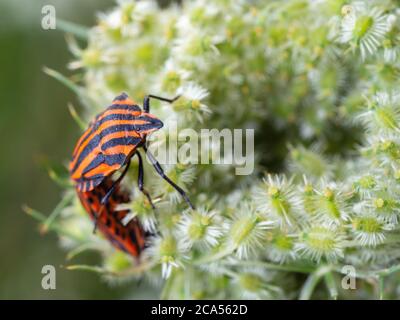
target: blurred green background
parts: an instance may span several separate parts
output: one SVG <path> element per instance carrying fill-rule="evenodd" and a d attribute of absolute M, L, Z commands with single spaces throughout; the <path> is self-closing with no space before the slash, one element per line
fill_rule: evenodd
<path fill-rule="evenodd" d="M 47 214 L 52 210 L 59 200 L 61 190 L 48 176 L 44 164 L 48 161 L 61 163 L 68 159 L 79 132 L 67 109 L 68 102 L 79 105 L 73 93 L 43 72 L 42 68 L 46 66 L 68 75 L 67 64 L 72 58 L 66 46 L 64 32 L 60 30 L 43 30 L 41 26 L 42 15 L 41 10 L 44 5 L 54 5 L 58 18 L 88 26 L 92 26 L 96 21 L 96 12 L 107 10 L 114 5 L 114 1 L 108 0 L 33 0 L 0 0 L 0 91 L 1 95 L 0 130 L 1 151 L 0 164 L 0 206 L 2 210 L 0 217 L 0 299 L 55 299 L 122 298 L 126 296 L 135 296 L 129 291 L 148 292 L 128 285 L 109 286 L 95 274 L 81 271 L 68 271 L 60 267 L 66 264 L 65 253 L 59 246 L 57 237 L 51 233 L 41 236 L 38 231 L 36 222 L 22 211 L 22 205 L 26 204 Z M 47 264 L 55 265 L 57 272 L 57 290 L 43 290 L 41 286 L 41 268 Z M 96 255 L 85 254 L 79 257 L 79 263 L 89 263 L 94 264 L 98 262 Z"/>

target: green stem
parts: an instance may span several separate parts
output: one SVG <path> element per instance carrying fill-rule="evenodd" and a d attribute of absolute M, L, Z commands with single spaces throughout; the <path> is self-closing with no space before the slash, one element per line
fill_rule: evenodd
<path fill-rule="evenodd" d="M 57 71 L 54 70 L 47 67 L 43 67 L 43 71 L 48 75 L 54 78 L 60 82 L 73 91 L 76 95 L 80 97 L 82 95 L 83 89 L 77 85 L 69 79 Z"/>
<path fill-rule="evenodd" d="M 338 294 L 338 292 L 336 284 L 334 277 L 333 272 L 327 272 L 324 276 L 325 282 L 328 289 L 330 295 L 332 299 L 337 300 Z"/>
<path fill-rule="evenodd" d="M 219 251 L 216 253 L 209 256 L 202 257 L 198 259 L 193 262 L 194 265 L 199 265 L 214 262 L 223 258 L 234 252 L 234 250 L 237 248 L 226 248 L 223 250 Z"/>
<path fill-rule="evenodd" d="M 370 271 L 356 270 L 356 277 L 362 279 L 367 279 L 376 278 L 381 276 L 385 277 L 392 274 L 400 271 L 400 265 L 396 265 L 391 267 L 374 271 Z M 334 268 L 334 271 L 339 272 L 337 273 L 343 274 L 342 269 L 343 268 L 338 266 Z"/>
<path fill-rule="evenodd" d="M 290 272 L 305 273 L 307 274 L 312 272 L 315 271 L 315 268 L 310 266 L 283 265 L 275 264 L 259 261 L 236 261 L 231 263 L 227 262 L 226 264 L 229 264 L 233 266 L 238 265 L 238 266 L 255 267 L 259 267 L 272 270 L 285 271 Z"/>
<path fill-rule="evenodd" d="M 378 277 L 379 291 L 379 298 L 380 300 L 384 300 L 384 276 L 380 276 Z"/>
<path fill-rule="evenodd" d="M 389 268 L 378 270 L 380 271 L 373 272 L 377 275 L 381 277 L 385 277 L 392 274 L 400 271 L 400 265 L 396 265 Z"/>
<path fill-rule="evenodd" d="M 43 71 L 50 76 L 54 78 L 74 92 L 80 99 L 84 106 L 90 109 L 93 108 L 94 101 L 91 99 L 81 86 L 78 85 L 68 78 L 62 74 L 57 71 L 54 70 L 46 67 L 43 67 Z"/>
<path fill-rule="evenodd" d="M 70 270 L 77 270 L 88 271 L 100 274 L 116 275 L 116 273 L 112 271 L 106 269 L 102 267 L 97 266 L 83 265 L 68 265 L 70 266 L 66 266 L 65 269 Z"/>
<path fill-rule="evenodd" d="M 187 300 L 190 299 L 191 299 L 191 289 L 192 267 L 191 269 L 190 267 L 186 269 L 184 273 L 184 288 L 183 292 L 184 294 L 183 299 Z"/>
<path fill-rule="evenodd" d="M 70 251 L 67 255 L 66 259 L 69 260 L 73 259 L 75 257 L 83 252 L 87 251 L 88 250 L 96 250 L 101 251 L 102 249 L 99 245 L 91 243 L 85 243 L 79 246 L 78 246 Z"/>
<path fill-rule="evenodd" d="M 68 270 L 80 270 L 89 271 L 101 274 L 111 275 L 112 276 L 119 277 L 135 275 L 141 274 L 150 269 L 155 265 L 154 261 L 145 261 L 147 262 L 143 262 L 138 265 L 125 270 L 116 272 L 102 267 L 97 266 L 83 265 L 71 265 L 64 267 Z"/>
<path fill-rule="evenodd" d="M 54 223 L 49 226 L 49 229 L 58 233 L 59 234 L 75 240 L 79 242 L 83 242 L 83 239 L 78 237 L 74 234 L 66 230 L 55 223 Z M 45 222 L 48 218 L 43 214 L 38 211 L 31 208 L 25 205 L 24 205 L 22 209 L 29 215 L 35 219 L 40 222 Z"/>
<path fill-rule="evenodd" d="M 83 40 L 87 40 L 88 38 L 89 29 L 86 27 L 61 19 L 57 18 L 57 28 L 65 32 L 70 33 Z"/>
<path fill-rule="evenodd" d="M 85 130 L 87 127 L 87 123 L 81 119 L 76 110 L 72 104 L 68 104 L 68 108 L 70 113 L 72 117 L 78 125 L 79 126 L 81 130 Z"/>
<path fill-rule="evenodd" d="M 174 273 L 172 272 L 170 275 L 170 276 L 166 281 L 164 285 L 164 287 L 162 291 L 160 296 L 161 300 L 167 300 L 170 296 L 170 292 L 171 290 L 174 277 Z"/>
<path fill-rule="evenodd" d="M 47 232 L 51 227 L 51 226 L 55 220 L 66 206 L 68 206 L 72 201 L 74 197 L 75 196 L 71 193 L 65 196 L 58 204 L 47 218 L 43 223 L 42 226 L 42 230 L 43 232 Z"/>
<path fill-rule="evenodd" d="M 331 271 L 331 267 L 330 266 L 326 266 L 324 265 L 319 268 L 310 274 L 302 288 L 299 297 L 300 300 L 310 300 L 315 289 L 321 278 L 322 277 L 327 273 Z"/>
<path fill-rule="evenodd" d="M 224 275 L 225 274 L 231 278 L 235 278 L 237 277 L 237 273 L 231 270 L 224 268 L 223 271 Z"/>

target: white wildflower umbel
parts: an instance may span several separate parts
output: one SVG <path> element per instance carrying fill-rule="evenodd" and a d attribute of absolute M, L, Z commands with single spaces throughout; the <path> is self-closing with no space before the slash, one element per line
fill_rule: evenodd
<path fill-rule="evenodd" d="M 80 112 L 86 123 L 104 109 L 122 90 L 140 104 L 147 93 L 167 97 L 181 96 L 173 104 L 154 100 L 151 110 L 165 125 L 153 143 L 169 147 L 180 134 L 171 127 L 176 119 L 180 129 L 255 129 L 256 143 L 255 171 L 278 170 L 282 175 L 269 175 L 262 182 L 256 175 L 237 177 L 228 166 L 189 166 L 161 161 L 167 175 L 187 192 L 194 204 L 202 203 L 213 209 L 189 211 L 181 196 L 153 170 L 149 163 L 145 163 L 145 183 L 157 209 L 153 210 L 136 188 L 130 204 L 124 205 L 155 238 L 147 237 L 148 247 L 139 261 L 116 250 L 108 240 L 92 233 L 93 223 L 74 192 L 75 204 L 68 204 L 68 214 L 51 213 L 46 228 L 57 232 L 74 255 L 89 247 L 99 249 L 106 269 L 131 275 L 139 268 L 158 290 L 164 284 L 163 297 L 216 299 L 250 297 L 269 297 L 264 285 L 276 282 L 284 288 L 284 298 L 294 298 L 307 277 L 296 277 L 293 272 L 272 271 L 273 267 L 281 270 L 330 261 L 353 264 L 372 276 L 377 269 L 392 270 L 400 258 L 399 240 L 400 204 L 400 103 L 398 89 L 400 45 L 398 0 L 318 0 L 260 1 L 192 0 L 182 4 L 159 7 L 156 0 L 117 0 L 118 4 L 99 18 L 97 26 L 89 30 L 86 48 L 80 49 L 74 41 L 68 41 L 75 60 L 70 66 L 76 69 L 71 77 L 54 76 L 76 92 L 83 108 Z M 360 277 L 357 295 L 374 300 L 373 290 Z M 137 166 L 132 166 L 123 181 L 132 190 L 137 184 Z M 385 281 L 384 294 L 395 298 L 398 284 Z M 315 289 L 314 297 L 327 297 L 324 286 L 308 286 L 304 289 Z M 41 223 L 46 215 L 31 212 Z M 362 211 L 355 212 L 355 204 L 365 203 Z M 272 268 L 260 273 L 256 270 L 258 265 Z M 176 158 L 172 147 L 167 162 Z M 164 277 L 172 274 L 169 282 L 162 281 L 161 268 Z M 74 117 L 81 127 L 82 122 L 75 112 Z M 303 183 L 295 177 L 307 176 Z M 217 151 L 216 142 L 209 151 Z M 339 289 L 339 298 L 346 294 Z M 333 277 L 335 282 L 340 283 L 339 277 Z"/>
<path fill-rule="evenodd" d="M 343 257 L 344 243 L 344 235 L 338 227 L 332 226 L 315 225 L 304 231 L 301 237 L 301 241 L 296 244 L 295 248 L 297 252 L 304 256 L 317 262 L 320 262 L 321 258 L 324 258 L 328 261 L 333 262 Z"/>
<path fill-rule="evenodd" d="M 198 246 L 207 248 L 212 247 L 218 244 L 218 240 L 222 234 L 220 222 L 217 216 L 217 212 L 214 210 L 209 211 L 204 208 L 199 208 L 194 211 L 192 210 L 187 210 L 180 221 L 178 228 L 182 243 L 190 248 L 194 245 L 200 245 Z"/>
<path fill-rule="evenodd" d="M 288 180 L 285 176 L 272 176 L 270 173 L 263 181 L 256 190 L 254 199 L 255 201 L 257 210 L 262 214 L 268 217 L 282 227 L 286 225 L 292 225 L 296 223 L 296 212 L 299 203 L 294 191 L 295 191 L 292 183 L 292 179 Z"/>
<path fill-rule="evenodd" d="M 234 218 L 231 223 L 226 226 L 227 230 L 227 244 L 229 249 L 236 250 L 236 254 L 239 259 L 246 258 L 252 253 L 265 244 L 266 236 L 266 230 L 272 228 L 273 222 L 266 220 L 258 215 L 249 203 L 246 202 L 240 206 L 235 214 Z"/>
<path fill-rule="evenodd" d="M 344 43 L 350 43 L 353 49 L 359 48 L 362 59 L 365 59 L 368 54 L 373 55 L 382 42 L 386 34 L 389 30 L 390 25 L 388 21 L 388 16 L 384 14 L 381 10 L 375 7 L 370 9 L 363 5 L 355 6 L 345 5 L 342 10 L 343 18 L 342 17 L 340 40 Z"/>

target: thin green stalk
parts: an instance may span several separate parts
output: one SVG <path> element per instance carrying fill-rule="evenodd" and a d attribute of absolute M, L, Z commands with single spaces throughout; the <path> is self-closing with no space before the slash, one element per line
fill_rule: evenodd
<path fill-rule="evenodd" d="M 47 170 L 48 172 L 49 177 L 60 186 L 64 188 L 68 188 L 72 187 L 72 184 L 69 178 L 65 178 L 61 177 L 59 173 L 52 167 L 48 166 Z"/>
<path fill-rule="evenodd" d="M 183 298 L 186 299 L 190 299 L 191 297 L 191 293 L 190 295 L 191 289 L 191 284 L 192 270 L 191 268 L 187 268 L 184 273 L 184 288 L 183 292 L 184 294 Z"/>
<path fill-rule="evenodd" d="M 333 272 L 327 272 L 324 276 L 325 283 L 327 287 L 331 298 L 335 300 L 337 300 L 338 296 L 338 292 L 336 284 L 334 277 Z"/>
<path fill-rule="evenodd" d="M 400 271 L 400 265 L 396 265 L 391 267 L 383 269 L 373 271 L 363 270 L 356 270 L 356 277 L 362 279 L 368 279 L 375 278 L 380 276 L 384 277 Z M 341 266 L 336 266 L 335 268 L 334 266 L 334 271 L 343 274 Z"/>
<path fill-rule="evenodd" d="M 383 269 L 380 270 L 375 272 L 376 275 L 383 277 L 385 277 L 394 273 L 396 273 L 400 271 L 400 263 L 399 265 L 393 266 L 389 268 Z"/>
<path fill-rule="evenodd" d="M 80 242 L 84 239 L 82 239 L 78 237 L 74 234 L 65 230 L 65 229 L 61 227 L 58 224 L 54 223 L 49 226 L 49 229 L 58 233 L 59 234 L 75 240 Z M 47 220 L 47 218 L 44 214 L 25 205 L 22 208 L 26 213 L 35 219 L 40 222 L 43 222 Z"/>
<path fill-rule="evenodd" d="M 68 252 L 66 259 L 69 260 L 73 259 L 73 258 L 82 253 L 89 250 L 97 250 L 101 251 L 102 248 L 99 245 L 91 243 L 85 243 L 81 245 Z"/>
<path fill-rule="evenodd" d="M 237 277 L 237 273 L 229 269 L 223 269 L 223 273 L 224 273 L 228 276 L 232 278 L 236 278 Z"/>
<path fill-rule="evenodd" d="M 87 40 L 88 38 L 89 30 L 87 27 L 74 23 L 61 19 L 57 18 L 57 26 L 60 30 L 65 32 L 70 33 L 83 40 Z"/>
<path fill-rule="evenodd" d="M 70 204 L 74 198 L 74 196 L 71 192 L 62 199 L 47 218 L 43 223 L 41 227 L 42 232 L 46 233 L 51 227 L 51 226 L 62 211 L 62 210 Z"/>
<path fill-rule="evenodd" d="M 234 252 L 235 248 L 226 248 L 223 250 L 219 251 L 216 253 L 209 256 L 202 257 L 198 259 L 193 262 L 194 265 L 199 265 L 214 262 L 223 258 L 229 255 Z"/>
<path fill-rule="evenodd" d="M 317 269 L 317 270 L 310 274 L 302 288 L 299 297 L 300 300 L 307 300 L 311 299 L 313 293 L 320 280 L 326 273 L 330 272 L 331 268 L 330 266 L 321 266 L 321 267 Z"/>
<path fill-rule="evenodd" d="M 73 271 L 77 270 L 84 271 L 88 271 L 100 274 L 117 275 L 115 272 L 108 270 L 102 267 L 97 266 L 83 265 L 70 265 L 65 267 L 66 270 L 73 270 Z"/>
<path fill-rule="evenodd" d="M 109 275 L 113 276 L 118 277 L 128 276 L 141 274 L 146 271 L 147 271 L 152 268 L 155 264 L 153 261 L 145 261 L 147 262 L 143 262 L 138 265 L 122 271 L 116 272 L 117 271 L 112 271 L 103 267 L 98 266 L 82 265 L 69 265 L 65 267 L 68 270 L 78 270 L 89 271 L 105 275 Z"/>
<path fill-rule="evenodd" d="M 72 104 L 68 104 L 68 108 L 70 113 L 72 117 L 78 125 L 81 130 L 85 130 L 87 127 L 87 123 L 81 119 L 81 118 Z"/>
<path fill-rule="evenodd" d="M 78 85 L 68 78 L 57 71 L 54 70 L 47 67 L 43 67 L 43 71 L 50 76 L 54 78 L 74 92 L 80 99 L 80 100 L 85 107 L 90 108 L 88 109 L 93 108 L 93 101 L 87 94 L 82 87 Z"/>
<path fill-rule="evenodd" d="M 172 288 L 172 284 L 174 280 L 174 273 L 172 272 L 168 279 L 167 279 L 165 283 L 162 291 L 160 297 L 160 299 L 165 300 L 170 296 L 170 292 Z"/>
<path fill-rule="evenodd" d="M 60 82 L 73 91 L 76 95 L 80 97 L 81 96 L 83 91 L 82 88 L 77 85 L 69 79 L 57 71 L 49 68 L 47 67 L 43 67 L 43 71 L 48 75 L 54 78 Z"/>
<path fill-rule="evenodd" d="M 72 54 L 76 57 L 80 57 L 82 53 L 82 51 L 77 42 L 75 38 L 71 33 L 67 33 L 65 36 L 65 39 L 69 49 Z"/>
<path fill-rule="evenodd" d="M 384 276 L 380 276 L 378 277 L 379 291 L 379 298 L 380 300 L 384 300 L 384 278 L 385 280 Z"/>
<path fill-rule="evenodd" d="M 226 262 L 225 264 L 230 265 L 228 264 L 234 265 L 250 267 L 259 267 L 272 270 L 283 271 L 292 272 L 305 273 L 307 274 L 312 272 L 316 270 L 315 269 L 314 267 L 305 266 L 285 265 L 274 264 L 260 261 L 236 261 L 233 263 Z"/>

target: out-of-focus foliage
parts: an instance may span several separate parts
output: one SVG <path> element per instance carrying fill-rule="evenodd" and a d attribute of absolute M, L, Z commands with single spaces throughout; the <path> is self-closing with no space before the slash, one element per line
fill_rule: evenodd
<path fill-rule="evenodd" d="M 116 8 L 100 16 L 98 25 L 91 29 L 87 48 L 81 49 L 71 40 L 69 44 L 75 59 L 69 64 L 81 81 L 72 83 L 84 106 L 84 119 L 89 120 L 109 103 L 116 94 L 124 90 L 138 101 L 147 93 L 169 96 L 182 95 L 173 105 L 155 103 L 152 111 L 166 123 L 166 133 L 172 120 L 178 120 L 181 128 L 255 128 L 256 172 L 250 176 L 236 176 L 232 166 L 202 166 L 170 165 L 167 170 L 172 179 L 186 188 L 199 210 L 189 212 L 172 189 L 147 167 L 146 182 L 160 209 L 155 214 L 136 190 L 130 208 L 151 230 L 156 224 L 160 235 L 153 238 L 139 266 L 128 256 L 114 250 L 106 241 L 92 234 L 92 224 L 75 196 L 51 226 L 60 233 L 63 245 L 71 250 L 93 248 L 102 252 L 104 265 L 100 267 L 87 267 L 111 279 L 136 280 L 143 277 L 160 288 L 162 298 L 372 298 L 376 297 L 397 298 L 399 293 L 400 229 L 400 137 L 399 44 L 400 13 L 397 0 L 356 1 L 322 0 L 257 1 L 197 0 L 162 9 L 153 1 L 120 1 Z M 357 290 L 343 290 L 341 286 L 342 268 L 345 264 L 356 267 Z M 125 184 L 131 188 L 135 181 L 126 178 Z M 65 192 L 68 198 L 75 191 L 71 188 Z M 137 168 L 133 167 L 129 173 L 134 177 Z"/>

